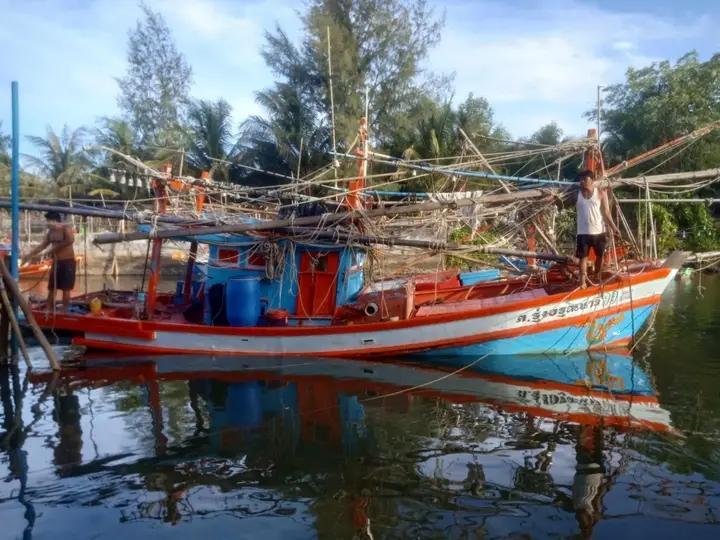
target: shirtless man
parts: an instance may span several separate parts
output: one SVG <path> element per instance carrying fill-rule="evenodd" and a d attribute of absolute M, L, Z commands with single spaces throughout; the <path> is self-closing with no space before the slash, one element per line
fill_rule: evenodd
<path fill-rule="evenodd" d="M 52 211 L 45 214 L 48 229 L 45 238 L 42 243 L 28 253 L 23 259 L 26 260 L 31 259 L 49 247 L 48 253 L 53 259 L 48 281 L 48 294 L 47 305 L 49 309 L 54 307 L 57 289 L 62 290 L 62 309 L 66 312 L 69 306 L 71 291 L 75 284 L 76 262 L 73 246 L 74 242 L 74 233 L 72 227 L 62 221 L 62 214 Z"/>
<path fill-rule="evenodd" d="M 616 236 L 620 236 L 620 232 L 614 223 L 610 212 L 606 192 L 595 184 L 595 176 L 593 172 L 585 170 L 579 173 L 580 188 L 576 204 L 577 212 L 577 246 L 576 255 L 580 260 L 580 287 L 585 289 L 588 285 L 587 267 L 589 250 L 592 246 L 596 257 L 595 268 L 597 282 L 601 281 L 603 266 L 603 259 L 607 242 L 606 231 L 608 226 Z"/>

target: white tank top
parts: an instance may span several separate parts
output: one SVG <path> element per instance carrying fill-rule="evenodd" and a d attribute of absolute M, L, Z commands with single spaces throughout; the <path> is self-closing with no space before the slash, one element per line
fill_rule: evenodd
<path fill-rule="evenodd" d="M 594 188 L 590 198 L 585 198 L 581 189 L 578 195 L 576 207 L 577 209 L 577 234 L 597 235 L 605 232 L 605 227 L 601 209 L 601 195 L 598 189 Z"/>

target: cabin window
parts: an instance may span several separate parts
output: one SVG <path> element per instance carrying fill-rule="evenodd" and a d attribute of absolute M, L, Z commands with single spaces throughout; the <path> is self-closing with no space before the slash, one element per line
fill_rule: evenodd
<path fill-rule="evenodd" d="M 328 255 L 318 255 L 313 261 L 314 270 L 318 272 L 328 272 Z"/>
<path fill-rule="evenodd" d="M 217 263 L 232 265 L 237 265 L 239 260 L 239 254 L 238 250 L 230 249 L 226 249 L 220 248 L 218 251 Z"/>
<path fill-rule="evenodd" d="M 362 266 L 363 260 L 363 254 L 359 251 L 352 251 L 351 258 L 351 266 Z"/>
<path fill-rule="evenodd" d="M 260 253 L 253 253 L 249 255 L 248 261 L 248 265 L 253 266 L 266 266 L 266 258 L 264 254 Z"/>

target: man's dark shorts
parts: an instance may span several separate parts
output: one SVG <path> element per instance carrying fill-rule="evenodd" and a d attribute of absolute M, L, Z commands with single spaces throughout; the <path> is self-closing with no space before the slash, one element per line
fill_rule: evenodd
<path fill-rule="evenodd" d="M 50 289 L 58 290 L 69 290 L 73 289 L 75 285 L 76 265 L 75 259 L 63 259 L 61 260 L 56 260 L 51 267 L 48 285 Z"/>
<path fill-rule="evenodd" d="M 581 258 L 587 257 L 589 252 L 590 247 L 592 247 L 598 260 L 602 260 L 607 244 L 607 238 L 605 233 L 593 235 L 587 234 L 578 234 L 577 236 L 576 257 Z"/>

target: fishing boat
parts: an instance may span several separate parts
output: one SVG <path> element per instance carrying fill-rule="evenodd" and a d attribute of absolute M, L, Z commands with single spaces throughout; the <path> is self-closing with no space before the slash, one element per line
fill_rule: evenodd
<path fill-rule="evenodd" d="M 363 247 L 323 243 L 308 244 L 288 239 L 274 240 L 234 235 L 197 236 L 191 241 L 209 244 L 209 262 L 198 272 L 190 259 L 186 279 L 179 283 L 175 293 L 153 293 L 152 303 L 142 291 L 100 291 L 76 298 L 71 312 L 54 311 L 38 305 L 33 313 L 40 326 L 75 333 L 74 343 L 90 348 L 148 353 L 366 357 L 379 355 L 430 354 L 530 354 L 563 353 L 626 346 L 650 317 L 683 261 L 682 253 L 673 254 L 664 263 L 642 262 L 628 265 L 623 271 L 608 274 L 604 283 L 581 290 L 558 266 L 545 274 L 545 282 L 525 276 L 503 275 L 499 272 L 442 272 L 366 284 L 363 262 L 367 254 Z"/>
<path fill-rule="evenodd" d="M 538 271 L 484 269 L 477 272 L 443 271 L 373 281 L 367 272 L 368 246 L 381 243 L 396 244 L 402 240 L 365 234 L 361 222 L 351 230 L 331 226 L 376 216 L 403 215 L 432 209 L 475 205 L 476 200 L 423 203 L 383 209 L 367 209 L 359 194 L 364 185 L 367 150 L 363 151 L 358 171 L 359 180 L 345 196 L 346 213 L 297 216 L 270 221 L 244 216 L 230 226 L 180 226 L 170 230 L 142 224 L 137 232 L 105 235 L 123 240 L 148 239 L 148 290 L 134 291 L 98 291 L 73 299 L 73 310 L 64 313 L 41 303 L 35 305 L 34 316 L 41 327 L 73 333 L 74 343 L 88 348 L 154 354 L 212 354 L 258 356 L 372 357 L 416 354 L 435 355 L 506 355 L 567 353 L 627 346 L 642 330 L 685 259 L 680 251 L 665 259 L 632 260 L 626 257 L 603 275 L 601 282 L 586 288 L 578 288 L 576 259 L 560 255 L 484 247 L 485 253 L 524 255 L 530 267 L 540 258 L 553 264 Z M 187 271 L 175 292 L 159 293 L 160 252 L 164 237 L 190 243 Z M 167 173 L 155 181 L 158 215 L 167 210 L 167 189 L 182 183 Z M 521 197 L 548 197 L 541 189 L 483 197 L 482 204 Z M 601 167 L 596 137 L 585 152 L 585 166 L 600 171 Z M 206 265 L 195 265 L 199 245 L 207 245 L 209 257 Z M 438 243 L 406 240 L 406 245 L 437 248 Z M 204 190 L 198 196 L 197 215 L 204 205 Z"/>

